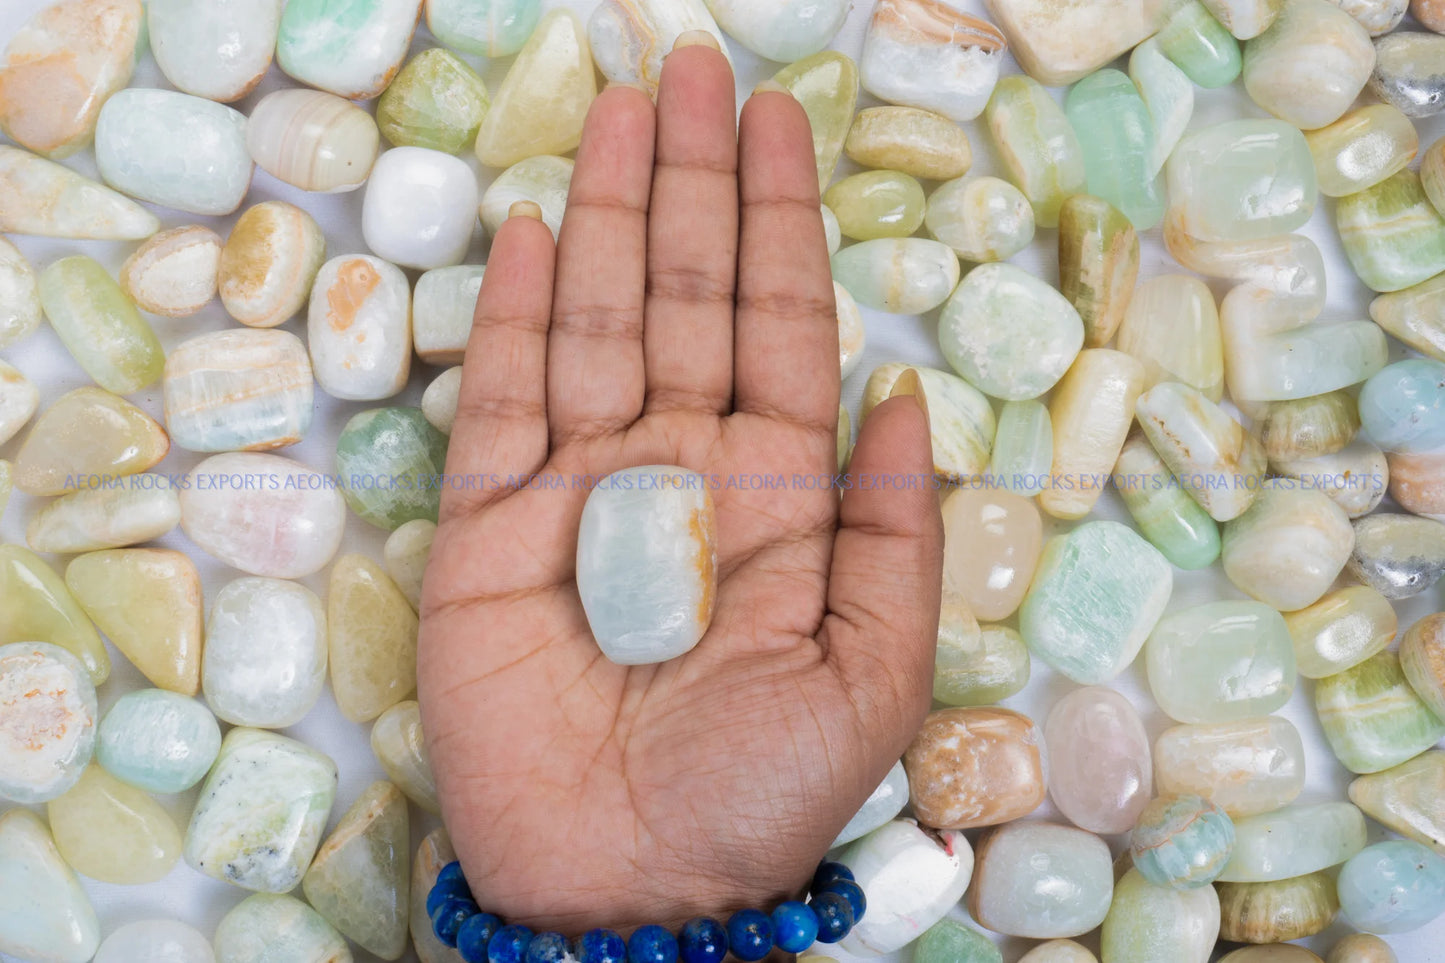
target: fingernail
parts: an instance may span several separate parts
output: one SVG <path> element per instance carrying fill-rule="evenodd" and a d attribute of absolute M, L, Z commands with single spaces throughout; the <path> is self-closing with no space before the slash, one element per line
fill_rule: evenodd
<path fill-rule="evenodd" d="M 925 391 L 919 375 L 916 369 L 909 367 L 896 380 L 889 394 L 889 398 L 907 396 L 913 398 L 924 415 L 925 423 L 931 428 L 931 421 Z"/>
<path fill-rule="evenodd" d="M 720 46 L 716 37 L 706 30 L 688 30 L 678 36 L 673 47 L 673 51 L 690 46 L 705 46 L 720 52 Z"/>
<path fill-rule="evenodd" d="M 612 81 L 607 84 L 607 89 L 618 88 L 626 88 L 640 91 L 650 97 L 652 96 L 653 92 L 647 85 L 637 82 Z"/>
<path fill-rule="evenodd" d="M 531 218 L 539 221 L 543 220 L 542 210 L 537 203 L 526 200 L 513 202 L 508 211 L 508 218 L 521 217 Z"/>
<path fill-rule="evenodd" d="M 789 89 L 773 79 L 769 79 L 763 81 L 756 86 L 753 91 L 753 95 L 765 93 L 781 93 L 792 97 L 792 93 Z"/>

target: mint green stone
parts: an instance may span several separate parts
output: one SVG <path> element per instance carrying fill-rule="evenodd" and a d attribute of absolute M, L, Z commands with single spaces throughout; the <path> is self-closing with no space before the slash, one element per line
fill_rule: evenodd
<path fill-rule="evenodd" d="M 1294 126 L 1275 119 L 1239 119 L 1195 130 L 1182 139 L 1167 162 L 1170 202 L 1186 234 L 1201 241 L 1234 241 L 1255 240 L 1289 233 L 1303 226 L 1313 214 L 1318 194 L 1316 168 L 1304 135 Z"/>
<path fill-rule="evenodd" d="M 425 51 L 407 63 L 379 100 L 377 108 L 377 122 L 381 135 L 394 146 L 418 146 L 454 154 L 472 146 L 490 104 L 488 92 L 483 81 L 468 65 L 446 50 L 434 48 Z"/>
<path fill-rule="evenodd" d="M 1208 567 L 1220 556 L 1221 538 L 1218 524 L 1182 487 L 1141 431 L 1136 431 L 1129 436 L 1116 463 L 1113 483 L 1141 534 L 1175 566 L 1185 570 L 1196 570 Z"/>
<path fill-rule="evenodd" d="M 276 61 L 283 71 L 297 80 L 347 99 L 364 100 L 378 96 L 392 81 L 405 56 L 415 30 L 419 11 L 419 0 L 288 0 L 281 19 L 276 49 Z"/>
<path fill-rule="evenodd" d="M 1234 823 L 1223 810 L 1208 800 L 1192 794 L 1162 796 L 1151 801 L 1141 813 L 1131 834 L 1129 852 L 1135 868 L 1153 884 L 1180 889 L 1190 889 L 1208 885 L 1220 875 L 1231 856 L 1235 841 Z"/>
<path fill-rule="evenodd" d="M 336 459 L 342 494 L 353 511 L 370 524 L 391 531 L 414 519 L 438 520 L 441 483 L 449 439 L 426 421 L 421 408 L 393 407 L 363 411 L 349 420 L 338 438 Z"/>
<path fill-rule="evenodd" d="M 933 692 L 934 700 L 950 706 L 978 706 L 993 705 L 1023 690 L 1030 676 L 1031 664 L 1028 648 L 1019 632 L 1004 625 L 983 625 L 977 635 L 970 634 L 966 639 L 946 639 L 941 635 L 936 651 Z"/>
<path fill-rule="evenodd" d="M 1103 520 L 1086 523 L 1065 534 L 1056 536 L 1046 544 L 1021 609 L 1019 628 L 1032 654 L 1080 685 L 1102 684 L 1117 676 L 1132 662 L 1162 614 L 1173 590 L 1172 570 L 1165 556 L 1125 525 Z"/>
<path fill-rule="evenodd" d="M 1395 652 L 1384 651 L 1343 672 L 1317 680 L 1315 687 L 1315 708 L 1333 753 L 1347 769 L 1360 774 L 1379 772 L 1406 761 L 1431 748 L 1445 736 L 1445 725 L 1411 688 Z"/>
<path fill-rule="evenodd" d="M 1007 402 L 1000 408 L 989 470 L 991 484 L 1012 492 L 1030 497 L 1042 491 L 1053 464 L 1053 434 L 1051 417 L 1046 406 L 1037 399 Z"/>
<path fill-rule="evenodd" d="M 1392 292 L 1418 284 L 1445 270 L 1445 220 L 1429 201 L 1417 172 L 1407 168 L 1363 191 L 1340 198 L 1336 208 L 1337 229 L 1346 254 L 1356 273 L 1367 286 L 1378 292 Z"/>
<path fill-rule="evenodd" d="M 1164 54 L 1185 72 L 1196 85 L 1208 89 L 1225 86 L 1238 78 L 1242 68 L 1242 52 L 1238 41 L 1201 3 L 1191 0 L 1174 13 L 1157 37 Z"/>
<path fill-rule="evenodd" d="M 1174 720 L 1189 724 L 1214 724 L 1238 721 L 1270 713 L 1282 707 L 1291 697 L 1297 676 L 1293 644 L 1286 623 L 1278 611 L 1257 601 L 1227 600 L 1191 607 L 1162 618 L 1148 640 L 1147 666 L 1150 689 L 1161 709 Z"/>
<path fill-rule="evenodd" d="M 521 50 L 537 25 L 542 12 L 541 0 L 426 0 L 426 17 L 429 28 L 438 41 L 446 46 L 465 53 L 489 57 L 511 56 Z"/>
<path fill-rule="evenodd" d="M 1158 177 L 1150 174 L 1149 167 L 1155 139 L 1154 124 L 1148 109 L 1131 80 L 1119 70 L 1105 68 L 1085 77 L 1070 90 L 1065 103 L 1065 111 L 1083 149 L 1088 192 L 1111 203 L 1126 215 L 1138 231 L 1154 227 L 1162 220 L 1165 208 L 1163 185 Z"/>
<path fill-rule="evenodd" d="M 221 733 L 215 716 L 198 700 L 165 690 L 147 689 L 124 694 L 107 712 L 99 727 L 95 754 L 102 766 L 116 778 L 150 792 L 167 794 L 185 791 L 202 779 L 214 763 L 221 747 Z"/>
<path fill-rule="evenodd" d="M 957 921 L 945 918 L 932 926 L 918 939 L 913 948 L 913 963 L 1003 963 L 1003 957 L 997 946 L 981 933 Z"/>
<path fill-rule="evenodd" d="M 927 202 L 922 186 L 913 176 L 897 171 L 879 170 L 862 172 L 842 179 L 827 189 L 823 199 L 825 205 L 833 211 L 843 236 L 862 241 L 891 237 L 909 237 L 923 224 Z"/>
<path fill-rule="evenodd" d="M 1155 133 L 1148 169 L 1155 174 L 1162 170 L 1169 156 L 1186 130 L 1193 115 L 1195 99 L 1195 86 L 1188 76 L 1161 52 L 1157 35 L 1137 46 L 1129 58 L 1128 71 L 1150 113 Z"/>
<path fill-rule="evenodd" d="M 118 284 L 99 263 L 86 256 L 70 256 L 53 263 L 40 273 L 39 295 L 46 317 L 75 361 L 101 387 L 121 396 L 154 384 L 163 375 L 165 356 L 159 339 Z"/>
<path fill-rule="evenodd" d="M 1334 866 L 1346 861 L 1365 847 L 1367 833 L 1364 815 L 1355 805 L 1345 802 L 1329 802 L 1312 805 L 1292 805 L 1266 813 L 1244 817 L 1235 821 L 1235 842 L 1233 854 L 1218 879 L 1227 882 L 1269 882 L 1298 877 Z"/>

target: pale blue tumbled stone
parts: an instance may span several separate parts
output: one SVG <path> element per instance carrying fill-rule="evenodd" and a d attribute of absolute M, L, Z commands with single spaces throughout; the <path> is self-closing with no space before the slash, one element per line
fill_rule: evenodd
<path fill-rule="evenodd" d="M 190 213 L 205 215 L 227 215 L 238 209 L 250 185 L 254 166 L 246 145 L 246 117 L 229 107 L 187 94 L 155 89 L 126 89 L 109 98 L 100 112 L 95 135 L 96 162 L 103 179 L 112 187 L 135 198 Z"/>
<path fill-rule="evenodd" d="M 510 56 L 521 50 L 541 17 L 541 0 L 426 0 L 426 16 L 429 29 L 442 45 L 464 53 L 490 57 Z"/>
<path fill-rule="evenodd" d="M 1142 812 L 1131 834 L 1129 852 L 1135 868 L 1153 884 L 1178 889 L 1188 889 L 1210 885 L 1224 869 L 1233 851 L 1235 834 L 1233 822 L 1223 810 L 1208 800 L 1193 794 L 1156 797 Z"/>
<path fill-rule="evenodd" d="M 304 83 L 351 100 L 368 100 L 381 94 L 394 78 L 411 42 L 420 12 L 421 0 L 288 0 L 278 32 L 275 60 L 285 73 Z"/>
<path fill-rule="evenodd" d="M 1415 841 L 1392 840 L 1367 847 L 1349 860 L 1341 870 L 1337 885 L 1341 909 L 1350 922 L 1363 931 L 1388 934 L 1418 929 L 1445 913 L 1445 859 Z"/>
<path fill-rule="evenodd" d="M 834 840 L 830 848 L 834 848 L 859 838 L 895 818 L 909 800 L 909 786 L 906 772 L 901 761 L 895 763 L 887 775 Z"/>
<path fill-rule="evenodd" d="M 65 864 L 45 824 L 28 809 L 14 809 L 0 816 L 0 954 L 38 963 L 85 963 L 92 959 L 100 943 L 99 921 L 74 872 Z"/>
<path fill-rule="evenodd" d="M 598 480 L 584 507 L 578 534 L 576 583 L 592 632 L 604 654 L 614 663 L 627 665 L 660 663 L 688 652 L 699 642 L 711 621 L 716 595 L 716 516 L 705 476 L 673 466 L 644 466 L 621 470 Z"/>
<path fill-rule="evenodd" d="M 1425 453 L 1445 448 L 1445 363 L 1436 360 L 1408 359 L 1385 367 L 1366 382 L 1359 396 L 1359 411 L 1364 431 L 1385 451 L 1401 453 Z"/>
<path fill-rule="evenodd" d="M 221 734 L 215 717 L 204 705 L 192 698 L 161 689 L 147 689 L 124 694 L 112 707 L 101 722 L 97 746 L 97 756 L 102 766 L 120 780 L 154 793 L 177 793 L 190 788 L 203 778 L 215 760 L 221 745 Z"/>
<path fill-rule="evenodd" d="M 1104 683 L 1118 675 L 1132 662 L 1160 617 L 1172 593 L 1172 568 L 1163 554 L 1125 525 L 1102 519 L 1082 525 L 1067 534 L 1056 536 L 1046 544 L 1020 611 L 1020 630 L 1032 654 L 1082 686 Z"/>

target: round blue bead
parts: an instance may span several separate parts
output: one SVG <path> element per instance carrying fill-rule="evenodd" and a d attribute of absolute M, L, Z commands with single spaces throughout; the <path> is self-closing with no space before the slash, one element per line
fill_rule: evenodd
<path fill-rule="evenodd" d="M 697 917 L 685 924 L 679 936 L 679 953 L 682 963 L 721 963 L 728 951 L 728 943 L 725 929 L 717 920 L 705 917 Z"/>
<path fill-rule="evenodd" d="M 776 907 L 771 916 L 775 945 L 786 953 L 799 953 L 807 949 L 816 941 L 818 933 L 818 918 L 806 904 L 796 901 L 787 901 Z"/>
<path fill-rule="evenodd" d="M 577 951 L 578 963 L 625 963 L 627 956 L 627 946 L 620 934 L 608 929 L 599 928 L 588 931 L 577 941 Z"/>
<path fill-rule="evenodd" d="M 679 945 L 676 937 L 665 928 L 657 925 L 647 925 L 635 930 L 627 942 L 627 955 L 628 963 L 677 963 L 679 956 Z"/>
<path fill-rule="evenodd" d="M 464 879 L 454 879 L 443 880 L 439 877 L 428 894 L 426 902 L 426 910 L 429 916 L 445 900 L 454 898 L 468 900 L 472 899 L 470 891 Z"/>
<path fill-rule="evenodd" d="M 854 925 L 863 918 L 867 906 L 865 894 L 860 886 L 855 882 L 851 880 L 838 879 L 826 885 L 819 893 L 836 893 L 845 897 L 848 901 L 853 911 L 853 919 Z"/>
<path fill-rule="evenodd" d="M 528 952 L 534 933 L 530 928 L 519 924 L 504 925 L 497 930 L 488 944 L 487 953 L 488 963 L 522 963 Z"/>
<path fill-rule="evenodd" d="M 847 935 L 855 922 L 851 905 L 845 896 L 834 892 L 824 892 L 815 897 L 809 905 L 818 920 L 818 928 L 817 941 L 825 943 L 837 943 Z"/>
<path fill-rule="evenodd" d="M 465 878 L 459 861 L 452 861 L 444 866 L 439 872 L 436 881 L 437 885 L 444 882 L 459 881 L 465 885 Z"/>
<path fill-rule="evenodd" d="M 449 947 L 455 947 L 458 932 L 465 921 L 479 912 L 478 906 L 470 899 L 453 897 L 445 900 L 430 915 L 434 933 L 443 944 Z"/>
<path fill-rule="evenodd" d="M 538 934 L 531 939 L 524 957 L 525 963 L 560 963 L 570 955 L 570 943 L 564 934 L 549 931 Z"/>
<path fill-rule="evenodd" d="M 763 958 L 771 951 L 773 943 L 772 927 L 769 916 L 756 909 L 743 909 L 733 914 L 727 921 L 726 930 L 729 947 L 734 956 L 745 963 L 753 963 Z"/>
<path fill-rule="evenodd" d="M 810 891 L 815 894 L 819 892 L 829 883 L 839 879 L 854 881 L 854 874 L 846 865 L 837 862 L 823 861 L 815 872 Z"/>
<path fill-rule="evenodd" d="M 487 963 L 489 943 L 494 935 L 503 925 L 502 920 L 494 914 L 485 912 L 478 912 L 463 923 L 457 934 L 456 941 L 456 949 L 466 963 Z"/>

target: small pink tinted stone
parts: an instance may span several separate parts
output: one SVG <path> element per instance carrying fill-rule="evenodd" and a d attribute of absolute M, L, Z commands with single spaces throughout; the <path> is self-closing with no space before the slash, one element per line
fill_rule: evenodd
<path fill-rule="evenodd" d="M 1116 691 L 1101 686 L 1076 689 L 1055 703 L 1046 720 L 1044 734 L 1049 766 L 1049 792 L 1061 813 L 1079 827 L 1099 834 L 1117 834 L 1130 830 L 1152 795 L 1153 781 L 1149 736 L 1138 714 L 1129 701 Z"/>
<path fill-rule="evenodd" d="M 942 507 L 945 529 L 945 576 L 981 621 L 1000 621 L 1016 612 L 1027 590 L 1042 549 L 1042 519 L 1032 500 L 1017 494 L 983 487 L 959 487 L 946 498 Z"/>

